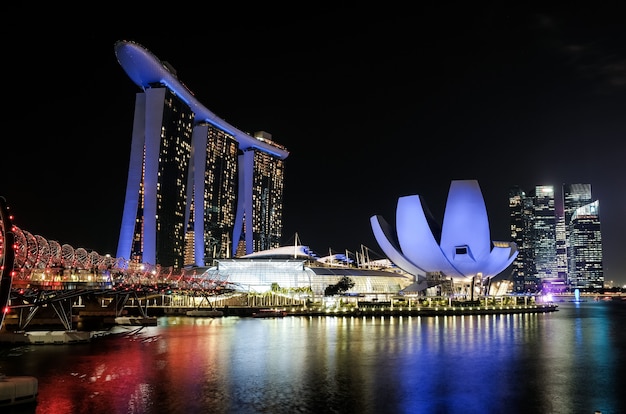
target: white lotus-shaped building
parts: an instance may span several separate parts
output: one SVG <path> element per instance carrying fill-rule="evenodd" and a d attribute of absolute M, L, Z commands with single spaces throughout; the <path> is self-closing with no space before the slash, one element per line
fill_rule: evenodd
<path fill-rule="evenodd" d="M 480 187 L 476 180 L 453 180 L 450 185 L 442 228 L 436 223 L 419 194 L 399 198 L 396 213 L 396 231 L 379 215 L 372 216 L 370 220 L 374 235 L 379 245 L 388 258 L 404 271 L 415 276 L 417 281 L 425 279 L 428 273 L 440 273 L 449 278 L 460 281 L 480 277 L 482 281 L 493 277 L 507 268 L 518 254 L 517 245 L 513 242 L 492 242 L 486 208 Z"/>

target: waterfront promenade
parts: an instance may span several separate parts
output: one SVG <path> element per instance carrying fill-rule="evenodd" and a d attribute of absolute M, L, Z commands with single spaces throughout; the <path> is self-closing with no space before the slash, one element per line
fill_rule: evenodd
<path fill-rule="evenodd" d="M 424 296 L 383 301 L 365 301 L 352 297 L 317 297 L 314 301 L 273 295 L 259 296 L 237 295 L 219 295 L 208 297 L 174 294 L 169 295 L 157 294 L 141 299 L 137 297 L 130 299 L 119 309 L 115 306 L 115 298 L 102 298 L 96 303 L 86 303 L 77 298 L 69 311 L 72 317 L 62 322 L 50 306 L 42 308 L 31 318 L 25 328 L 18 325 L 24 320 L 23 309 L 15 308 L 5 319 L 0 335 L 0 342 L 20 342 L 37 344 L 86 342 L 103 335 L 114 326 L 156 326 L 159 318 L 165 316 L 186 316 L 188 311 L 214 309 L 221 311 L 223 315 L 212 318 L 233 317 L 250 317 L 261 309 L 276 309 L 284 311 L 288 317 L 426 317 L 465 315 L 497 315 L 557 312 L 560 304 L 578 301 L 625 301 L 626 297 L 621 294 L 585 294 L 577 299 L 574 295 L 559 295 L 546 302 L 543 297 L 509 295 L 494 297 L 482 297 L 476 300 L 454 300 L 450 297 L 428 297 Z"/>
<path fill-rule="evenodd" d="M 489 301 L 459 302 L 428 299 L 412 304 L 408 303 L 398 304 L 391 302 L 371 303 L 347 303 L 340 306 L 328 307 L 318 303 L 309 306 L 301 304 L 258 306 L 229 305 L 217 306 L 207 303 L 202 306 L 193 307 L 185 306 L 169 306 L 155 302 L 151 305 L 137 303 L 124 307 L 124 316 L 115 316 L 114 312 L 104 307 L 100 310 L 79 311 L 72 318 L 72 325 L 80 329 L 65 329 L 62 323 L 50 317 L 33 318 L 27 330 L 16 329 L 19 319 L 18 314 L 5 319 L 5 325 L 0 332 L 0 343 L 53 344 L 84 343 L 105 335 L 112 328 L 119 325 L 130 326 L 157 326 L 159 317 L 174 316 L 195 317 L 186 315 L 188 311 L 196 309 L 215 309 L 221 311 L 222 315 L 202 318 L 251 317 L 261 309 L 274 309 L 284 311 L 287 317 L 438 317 L 462 315 L 483 315 L 554 312 L 558 310 L 558 305 L 554 303 L 527 303 L 519 304 L 511 303 L 489 304 Z"/>
<path fill-rule="evenodd" d="M 274 309 L 286 311 L 288 316 L 300 317 L 315 316 L 353 316 L 357 317 L 362 316 L 437 316 L 483 314 L 535 313 L 552 312 L 558 310 L 558 305 L 553 303 L 545 304 L 486 306 L 481 305 L 467 306 L 404 306 L 348 307 L 326 308 L 315 306 L 311 307 L 293 306 L 254 307 L 240 306 L 215 308 L 224 312 L 224 316 L 232 316 L 249 317 L 260 309 Z M 164 315 L 185 315 L 187 308 L 163 308 Z"/>

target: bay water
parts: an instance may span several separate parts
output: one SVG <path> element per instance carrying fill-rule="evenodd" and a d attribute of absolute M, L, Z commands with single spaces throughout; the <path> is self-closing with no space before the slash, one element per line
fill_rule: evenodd
<path fill-rule="evenodd" d="M 548 313 L 446 316 L 314 316 L 259 319 L 233 316 L 210 318 L 179 316 L 160 316 L 157 326 L 135 327 L 116 326 L 106 335 L 87 343 L 36 345 L 3 344 L 0 350 L 0 373 L 10 376 L 32 375 L 39 380 L 38 404 L 0 409 L 2 413 L 75 414 L 230 413 L 236 414 L 411 413 L 507 413 L 626 414 L 626 301 L 559 302 L 557 311 Z"/>

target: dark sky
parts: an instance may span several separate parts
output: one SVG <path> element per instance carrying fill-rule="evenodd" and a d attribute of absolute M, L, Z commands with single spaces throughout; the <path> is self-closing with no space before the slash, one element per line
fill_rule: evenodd
<path fill-rule="evenodd" d="M 4 126 L 0 186 L 20 228 L 43 237 L 106 254 L 116 252 L 128 167 L 135 93 L 140 92 L 116 61 L 113 48 L 116 40 L 134 40 L 177 69 L 179 78 L 209 110 L 245 132 L 266 131 L 291 152 L 287 159 L 284 210 L 284 244 L 293 243 L 295 234 L 319 254 L 359 250 L 361 245 L 380 253 L 369 223 L 370 216 L 380 214 L 393 224 L 398 197 L 420 193 L 434 214 L 441 220 L 451 179 L 477 179 L 485 196 L 493 240 L 508 240 L 508 189 L 515 184 L 530 192 L 536 185 L 554 185 L 559 194 L 562 183 L 591 183 L 594 199 L 600 200 L 606 280 L 626 285 L 625 223 L 626 201 L 626 17 L 618 2 L 585 2 L 585 6 L 531 7 L 522 2 L 448 2 L 437 7 L 412 4 L 409 10 L 381 4 L 369 10 L 360 4 L 324 7 L 315 2 L 282 9 L 247 8 L 241 5 L 189 7 L 181 4 L 180 10 L 154 10 L 154 6 L 118 8 L 110 4 L 84 11 L 10 6 L 0 31 L 4 40 Z"/>

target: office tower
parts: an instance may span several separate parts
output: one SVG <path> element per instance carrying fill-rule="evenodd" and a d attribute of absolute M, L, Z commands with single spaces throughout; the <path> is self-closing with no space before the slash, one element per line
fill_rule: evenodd
<path fill-rule="evenodd" d="M 528 195 L 518 187 L 513 187 L 509 193 L 509 203 L 511 222 L 511 237 L 518 245 L 519 254 L 513 265 L 514 291 L 519 292 L 537 290 L 549 283 L 553 290 L 556 285 L 569 288 L 599 289 L 604 287 L 602 255 L 602 242 L 600 226 L 599 201 L 592 201 L 591 184 L 563 184 L 562 191 L 562 214 L 556 211 L 553 186 L 538 186 Z"/>
<path fill-rule="evenodd" d="M 568 285 L 572 288 L 603 288 L 604 284 L 601 229 L 599 209 L 599 201 L 592 201 L 591 184 L 563 184 L 563 198 L 565 229 L 567 242 Z"/>
<path fill-rule="evenodd" d="M 128 181 L 117 255 L 134 263 L 145 263 L 177 269 L 186 265 L 209 266 L 216 257 L 230 257 L 240 245 L 242 253 L 249 254 L 259 249 L 277 247 L 282 233 L 282 198 L 284 170 L 284 160 L 288 155 L 286 148 L 274 142 L 269 134 L 262 132 L 252 136 L 232 126 L 204 107 L 178 79 L 176 72 L 168 62 L 162 62 L 146 49 L 134 42 L 120 41 L 115 44 L 115 52 L 119 62 L 128 75 L 142 90 L 136 97 Z"/>
<path fill-rule="evenodd" d="M 534 253 L 535 275 L 539 284 L 544 279 L 557 278 L 556 267 L 556 223 L 554 190 L 554 186 L 544 185 L 538 185 L 529 194 L 533 201 L 533 213 L 531 233 L 531 241 Z"/>
<path fill-rule="evenodd" d="M 565 218 L 563 214 L 557 214 L 556 219 L 556 268 L 557 278 L 565 282 L 567 279 L 568 266 L 567 261 L 567 236 L 566 231 Z"/>
<path fill-rule="evenodd" d="M 510 189 L 509 194 L 509 201 L 511 228 L 511 236 L 518 246 L 519 254 L 513 264 L 513 271 L 514 291 L 521 293 L 539 290 L 544 280 L 558 277 L 556 261 L 557 241 L 556 231 L 557 223 L 555 213 L 554 186 L 545 186 L 539 185 L 527 194 L 517 186 Z"/>
<path fill-rule="evenodd" d="M 518 251 L 518 255 L 513 263 L 512 268 L 513 291 L 517 293 L 522 293 L 536 289 L 535 280 L 530 277 L 535 274 L 533 256 L 533 252 L 531 248 L 529 236 L 530 220 L 532 217 L 532 199 L 526 197 L 525 193 L 518 185 L 509 190 L 509 203 L 511 240 L 517 244 Z"/>

